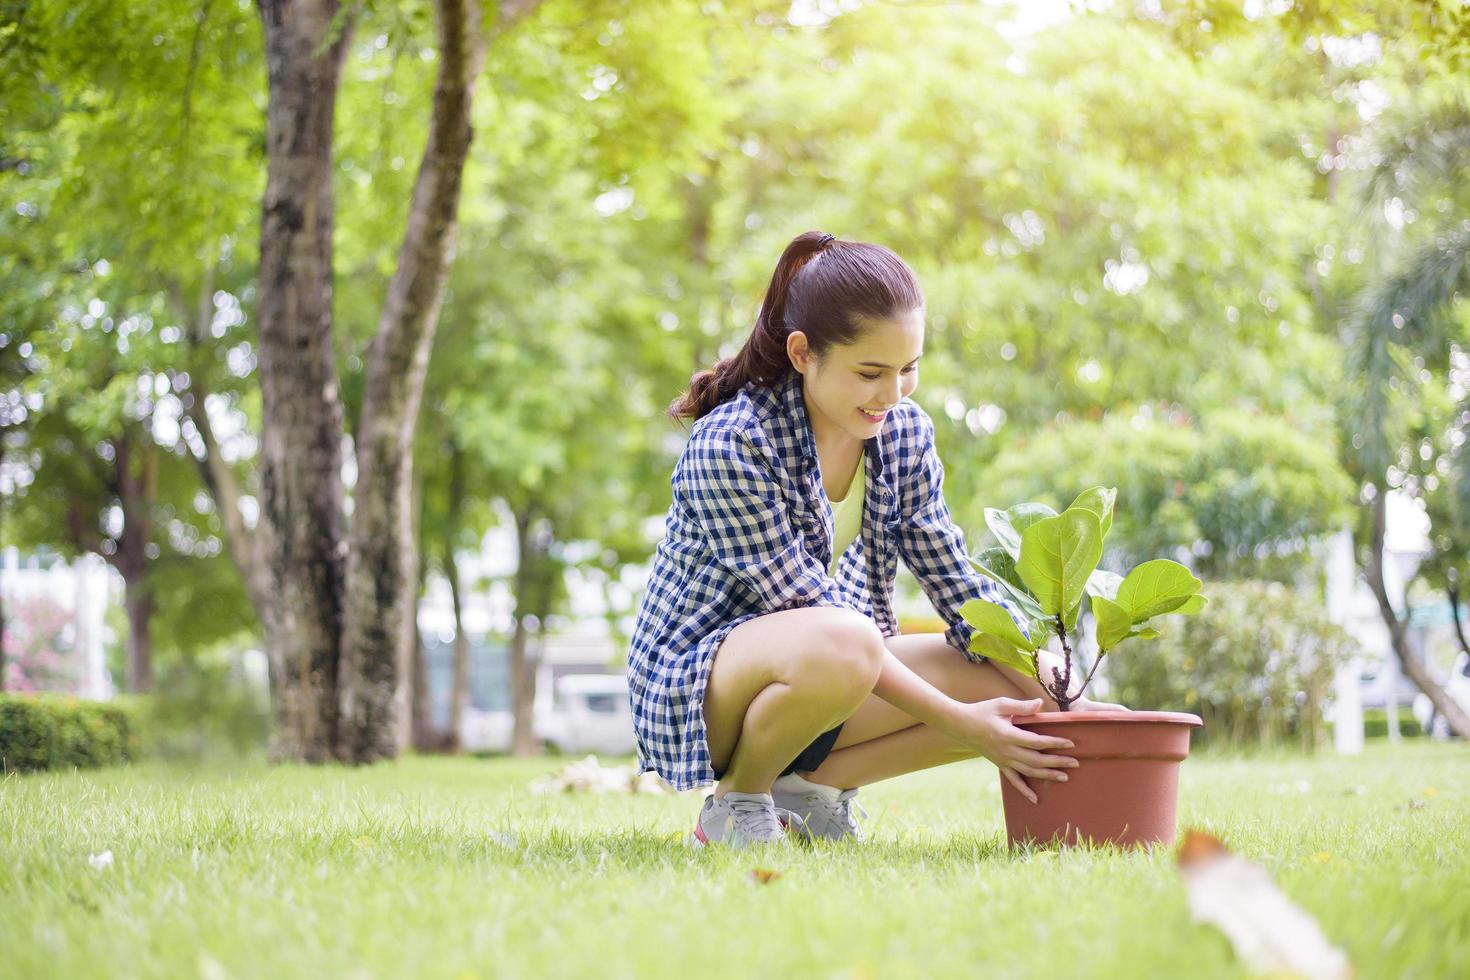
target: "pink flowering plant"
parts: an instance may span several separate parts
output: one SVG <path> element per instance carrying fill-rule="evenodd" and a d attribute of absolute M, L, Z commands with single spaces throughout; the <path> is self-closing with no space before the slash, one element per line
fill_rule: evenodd
<path fill-rule="evenodd" d="M 36 597 L 8 608 L 3 637 L 0 641 L 4 646 L 5 691 L 27 693 L 41 691 L 75 692 L 77 684 L 77 671 L 69 640 L 72 619 L 70 611 L 48 598 Z"/>
<path fill-rule="evenodd" d="M 1009 612 L 998 603 L 977 597 L 961 608 L 961 616 L 975 628 L 969 650 L 1035 678 L 1064 712 L 1081 697 L 1105 656 L 1129 639 L 1152 639 L 1161 635 L 1148 622 L 1161 614 L 1197 614 L 1208 601 L 1199 591 L 1202 583 L 1185 566 L 1165 558 L 1144 562 L 1124 576 L 1097 568 L 1112 521 L 1117 489 L 1098 486 L 1084 491 L 1061 514 L 1041 503 L 1023 503 L 1005 510 L 986 508 L 986 522 L 999 544 L 970 559 L 977 570 L 998 584 L 1004 597 L 1020 610 L 1028 623 L 1029 637 L 1019 628 Z M 1069 637 L 1075 629 L 1085 599 L 1096 622 L 1096 657 L 1081 686 L 1072 691 L 1073 647 Z M 1045 678 L 1037 652 L 1055 635 L 1062 647 L 1062 666 L 1051 665 Z"/>

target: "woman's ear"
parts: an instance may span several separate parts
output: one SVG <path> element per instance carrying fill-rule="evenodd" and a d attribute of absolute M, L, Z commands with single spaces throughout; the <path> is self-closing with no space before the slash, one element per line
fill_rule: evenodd
<path fill-rule="evenodd" d="M 798 373 L 804 374 L 810 358 L 810 350 L 804 333 L 800 331 L 792 331 L 788 336 L 786 342 L 786 351 L 793 366 Z"/>

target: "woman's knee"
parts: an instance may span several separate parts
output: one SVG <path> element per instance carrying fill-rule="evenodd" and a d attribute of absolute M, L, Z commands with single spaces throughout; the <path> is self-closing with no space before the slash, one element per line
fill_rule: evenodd
<path fill-rule="evenodd" d="M 826 607 L 807 624 L 808 632 L 792 662 L 793 680 L 800 683 L 830 686 L 835 689 L 870 691 L 876 682 L 887 650 L 881 633 L 871 619 L 856 611 Z"/>

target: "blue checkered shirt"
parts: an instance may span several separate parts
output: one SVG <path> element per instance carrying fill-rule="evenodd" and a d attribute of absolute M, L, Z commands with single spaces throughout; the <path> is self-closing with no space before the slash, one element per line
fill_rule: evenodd
<path fill-rule="evenodd" d="M 701 706 L 715 651 L 731 629 L 757 616 L 793 608 L 824 605 L 850 608 L 871 617 L 885 637 L 899 632 L 891 601 L 898 558 L 903 559 L 948 627 L 944 635 L 951 646 L 978 663 L 985 659 L 967 651 L 972 629 L 957 612 L 964 602 L 979 595 L 1005 605 L 1024 632 L 1024 619 L 968 561 L 963 532 L 954 524 L 941 492 L 943 468 L 934 447 L 932 421 L 918 405 L 906 398 L 891 411 L 877 436 L 866 441 L 867 474 L 862 528 L 831 577 L 832 511 L 824 488 L 798 373 L 772 388 L 752 384 L 696 422 L 672 475 L 673 499 L 633 632 L 627 669 L 640 769 L 655 769 L 681 791 L 714 781 Z"/>

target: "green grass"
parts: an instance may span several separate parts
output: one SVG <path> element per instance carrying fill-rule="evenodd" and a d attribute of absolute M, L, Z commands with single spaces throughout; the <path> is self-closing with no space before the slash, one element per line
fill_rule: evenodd
<path fill-rule="evenodd" d="M 1006 851 L 995 770 L 978 761 L 920 773 L 864 790 L 872 839 L 868 846 L 779 853 L 691 852 L 679 843 L 698 807 L 698 796 L 532 796 L 527 784 L 558 761 L 410 759 L 362 770 L 248 767 L 204 772 L 157 767 L 6 778 L 0 782 L 0 974 L 8 978 L 119 976 L 259 977 L 574 976 L 619 977 L 673 975 L 808 977 L 1056 976 L 1077 977 L 1234 976 L 1240 972 L 1222 935 L 1191 922 L 1171 852 Z M 1362 977 L 1470 976 L 1470 750 L 1419 743 L 1372 747 L 1362 758 L 1197 755 L 1184 766 L 1180 823 L 1209 829 L 1257 862 L 1347 950 Z M 87 856 L 107 848 L 116 856 L 112 869 L 93 870 Z M 757 865 L 782 872 L 768 885 L 750 880 Z"/>

